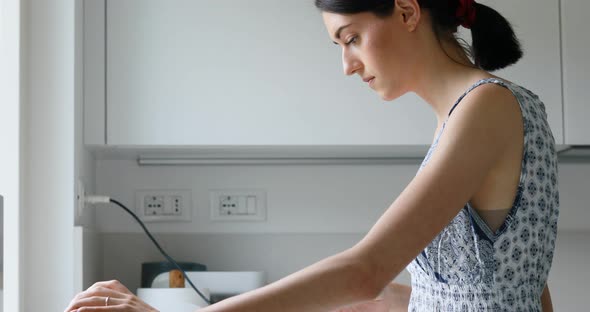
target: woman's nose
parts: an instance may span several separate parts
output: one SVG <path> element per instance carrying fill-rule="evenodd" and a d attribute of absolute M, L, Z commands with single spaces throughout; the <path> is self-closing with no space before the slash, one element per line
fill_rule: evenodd
<path fill-rule="evenodd" d="M 356 71 L 362 67 L 362 63 L 352 54 L 351 54 L 349 50 L 345 49 L 343 49 L 342 54 L 342 58 L 344 74 L 347 75 L 351 75 L 355 73 Z"/>

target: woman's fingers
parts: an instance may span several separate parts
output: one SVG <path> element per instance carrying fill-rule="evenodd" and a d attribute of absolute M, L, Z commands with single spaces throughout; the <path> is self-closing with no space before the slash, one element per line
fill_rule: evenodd
<path fill-rule="evenodd" d="M 106 297 L 98 296 L 89 297 L 83 298 L 77 301 L 66 311 L 70 311 L 75 310 L 82 307 L 104 307 L 111 306 L 109 307 L 121 305 L 127 302 L 129 300 L 127 299 L 114 298 L 109 296 Z M 107 300 L 108 297 L 108 302 Z"/>
<path fill-rule="evenodd" d="M 97 286 L 93 285 L 93 286 L 75 296 L 68 306 L 65 311 L 68 312 L 84 306 L 104 306 L 108 303 L 109 306 L 119 302 L 119 305 L 122 300 L 128 300 L 131 295 L 99 285 Z M 106 297 L 109 298 L 107 303 Z"/>
<path fill-rule="evenodd" d="M 133 293 L 117 280 L 112 280 L 108 281 L 103 281 L 97 282 L 90 287 L 89 286 L 89 290 L 93 288 L 102 287 L 104 287 L 112 289 L 126 294 L 133 295 Z"/>
<path fill-rule="evenodd" d="M 111 281 L 97 282 L 85 291 L 80 293 L 71 301 L 70 305 L 66 308 L 65 312 L 76 311 L 105 311 L 136 312 L 157 311 L 137 297 L 118 281 L 115 280 Z"/>

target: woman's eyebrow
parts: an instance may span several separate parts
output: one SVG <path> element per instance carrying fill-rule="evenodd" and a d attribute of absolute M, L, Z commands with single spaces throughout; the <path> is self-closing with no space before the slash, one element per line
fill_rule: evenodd
<path fill-rule="evenodd" d="M 345 25 L 341 26 L 336 30 L 335 35 L 334 35 L 336 39 L 340 39 L 340 35 L 342 30 L 347 27 L 353 24 L 352 23 Z"/>

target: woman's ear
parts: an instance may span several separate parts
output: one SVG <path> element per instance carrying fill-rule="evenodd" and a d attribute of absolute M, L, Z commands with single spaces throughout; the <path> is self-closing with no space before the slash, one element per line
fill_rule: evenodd
<path fill-rule="evenodd" d="M 407 29 L 411 32 L 415 30 L 420 19 L 421 15 L 421 9 L 417 1 L 419 0 L 395 0 L 395 11 L 397 11 L 399 15 L 402 19 L 402 23 L 407 26 Z"/>

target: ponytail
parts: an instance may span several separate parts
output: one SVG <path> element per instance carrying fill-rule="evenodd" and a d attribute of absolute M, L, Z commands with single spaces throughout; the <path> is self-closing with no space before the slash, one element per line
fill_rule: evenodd
<path fill-rule="evenodd" d="M 519 42 L 509 22 L 495 10 L 487 6 L 475 2 L 475 11 L 476 17 L 471 27 L 472 39 L 472 53 L 475 63 L 475 65 L 485 70 L 492 71 L 500 69 L 511 65 L 517 62 L 523 55 Z"/>
<path fill-rule="evenodd" d="M 523 55 L 519 42 L 510 24 L 503 16 L 493 9 L 485 5 L 477 3 L 473 0 L 417 0 L 422 8 L 429 10 L 434 30 L 437 36 L 456 33 L 458 26 L 462 26 L 471 30 L 472 38 L 472 46 L 465 52 L 472 57 L 476 66 L 487 71 L 492 71 L 507 67 L 517 62 Z"/>

